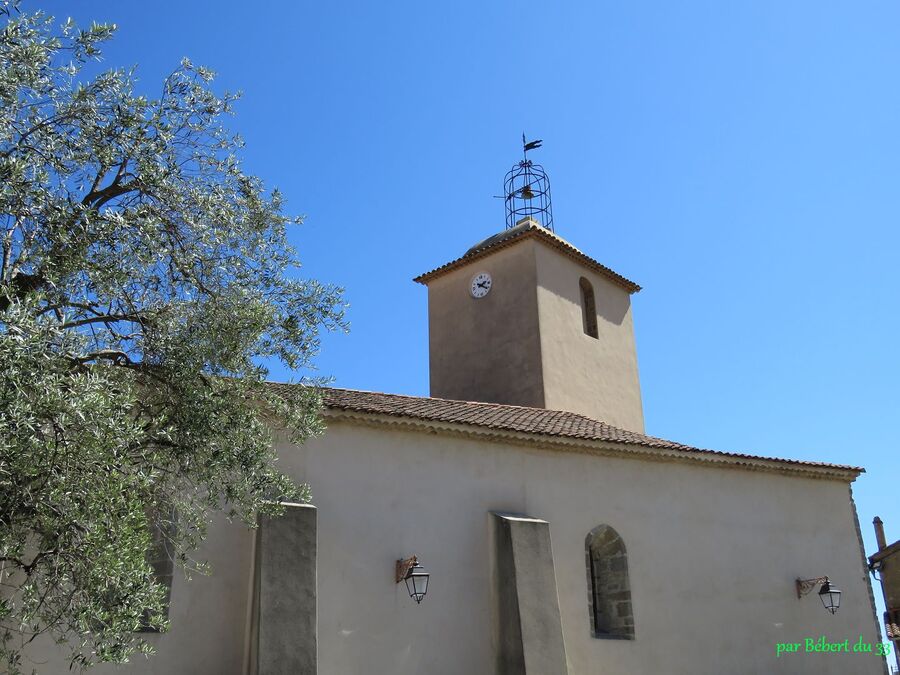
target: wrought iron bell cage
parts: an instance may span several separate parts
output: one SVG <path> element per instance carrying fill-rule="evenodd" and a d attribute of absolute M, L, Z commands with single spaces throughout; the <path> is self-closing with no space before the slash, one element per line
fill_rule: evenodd
<path fill-rule="evenodd" d="M 554 231 L 551 205 L 550 186 L 548 177 L 542 166 L 535 164 L 526 158 L 514 165 L 505 177 L 504 190 L 506 209 L 506 228 L 511 229 L 525 218 L 530 218 L 548 230 Z"/>

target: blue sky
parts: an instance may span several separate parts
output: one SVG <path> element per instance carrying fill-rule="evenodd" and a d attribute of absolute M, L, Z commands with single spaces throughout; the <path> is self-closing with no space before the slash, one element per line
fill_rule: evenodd
<path fill-rule="evenodd" d="M 896 428 L 900 415 L 898 186 L 900 182 L 899 5 L 895 2 L 543 2 L 499 0 L 490 3 L 186 2 L 131 3 L 87 1 L 26 3 L 86 23 L 93 19 L 119 23 L 118 37 L 105 49 L 108 66 L 138 64 L 142 90 L 151 95 L 184 55 L 221 73 L 216 86 L 245 91 L 233 125 L 247 140 L 246 166 L 285 193 L 289 209 L 308 218 L 294 236 L 305 274 L 346 287 L 351 333 L 325 337 L 318 368 L 342 386 L 420 395 L 428 394 L 426 290 L 410 279 L 463 253 L 471 244 L 503 228 L 502 178 L 519 156 L 521 132 L 545 140 L 534 156 L 551 175 L 556 231 L 581 249 L 644 287 L 633 302 L 647 432 L 702 447 L 866 466 L 853 488 L 868 553 L 875 549 L 871 520 L 877 513 L 885 520 L 889 540 L 900 538 Z"/>

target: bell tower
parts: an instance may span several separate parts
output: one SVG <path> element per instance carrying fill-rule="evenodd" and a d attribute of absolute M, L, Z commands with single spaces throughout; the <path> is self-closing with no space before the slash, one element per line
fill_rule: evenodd
<path fill-rule="evenodd" d="M 414 279 L 428 287 L 431 396 L 442 398 L 510 404 L 575 412 L 629 431 L 643 432 L 644 426 L 630 298 L 640 287 L 580 251 L 553 231 L 549 179 L 541 167 L 529 161 L 527 153 L 541 146 L 541 141 L 526 142 L 523 135 L 525 158 L 514 166 L 505 179 L 506 229 L 472 246 L 462 256 Z"/>

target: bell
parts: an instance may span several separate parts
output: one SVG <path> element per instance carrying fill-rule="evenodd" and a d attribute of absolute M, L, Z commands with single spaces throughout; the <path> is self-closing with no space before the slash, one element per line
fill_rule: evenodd
<path fill-rule="evenodd" d="M 529 184 L 519 190 L 519 198 L 526 200 L 532 200 L 535 196 L 534 192 L 531 189 Z"/>

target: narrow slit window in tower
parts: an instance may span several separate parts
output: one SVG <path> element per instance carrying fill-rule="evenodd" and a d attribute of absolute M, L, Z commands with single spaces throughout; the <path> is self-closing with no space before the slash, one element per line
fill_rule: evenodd
<path fill-rule="evenodd" d="M 599 338 L 598 329 L 596 307 L 594 292 L 592 285 L 586 278 L 581 277 L 579 282 L 580 286 L 584 333 L 594 338 Z"/>

